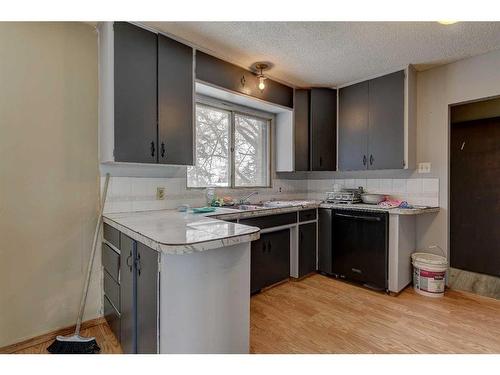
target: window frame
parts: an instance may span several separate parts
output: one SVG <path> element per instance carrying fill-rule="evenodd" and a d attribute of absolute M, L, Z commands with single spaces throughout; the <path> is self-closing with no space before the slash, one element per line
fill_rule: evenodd
<path fill-rule="evenodd" d="M 275 121 L 275 114 L 240 105 L 233 103 L 227 102 L 214 98 L 198 94 L 195 101 L 195 115 L 196 113 L 196 106 L 200 105 L 222 111 L 226 111 L 230 113 L 230 129 L 229 150 L 230 158 L 229 163 L 230 177 L 228 186 L 216 186 L 215 189 L 244 189 L 271 188 L 273 176 L 272 163 L 273 147 L 272 149 L 273 133 L 273 129 Z M 235 134 L 236 130 L 235 119 L 235 114 L 251 117 L 262 120 L 267 121 L 268 125 L 267 136 L 267 185 L 236 186 L 235 181 Z M 211 186 L 202 187 L 188 186 L 188 174 L 186 172 L 186 188 L 195 190 L 204 189 Z M 195 163 L 196 161 L 196 133 L 197 133 L 196 118 L 195 117 L 194 134 L 194 142 Z"/>

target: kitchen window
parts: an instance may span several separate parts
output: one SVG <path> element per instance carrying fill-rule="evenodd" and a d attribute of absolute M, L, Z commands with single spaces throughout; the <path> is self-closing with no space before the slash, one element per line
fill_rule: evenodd
<path fill-rule="evenodd" d="M 188 167 L 187 174 L 187 184 L 188 188 L 217 187 L 270 187 L 270 138 L 271 116 L 256 114 L 252 109 L 251 113 L 238 110 L 197 103 L 196 112 L 195 166 Z"/>

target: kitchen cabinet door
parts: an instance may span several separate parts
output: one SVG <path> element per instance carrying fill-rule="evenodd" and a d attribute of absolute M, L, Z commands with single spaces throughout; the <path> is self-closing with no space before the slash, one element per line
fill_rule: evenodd
<path fill-rule="evenodd" d="M 368 168 L 368 111 L 369 102 L 368 81 L 345 87 L 339 89 L 339 105 L 338 144 L 338 166 L 340 171 L 357 170 L 364 170 Z"/>
<path fill-rule="evenodd" d="M 311 167 L 313 171 L 332 171 L 336 170 L 336 109 L 337 105 L 336 90 L 325 88 L 313 88 L 310 92 L 310 116 L 311 138 Z"/>
<path fill-rule="evenodd" d="M 136 291 L 136 285 L 134 265 L 134 261 L 136 249 L 136 242 L 124 234 L 121 234 L 120 241 L 121 245 L 120 278 L 120 338 L 120 342 L 122 349 L 125 354 L 131 354 L 136 353 L 136 331 L 135 327 L 136 317 L 135 305 Z"/>
<path fill-rule="evenodd" d="M 151 32 L 126 22 L 114 22 L 114 152 L 115 162 L 156 163 L 158 154 L 157 149 L 157 34 Z"/>
<path fill-rule="evenodd" d="M 298 234 L 299 232 L 299 246 L 298 250 L 299 256 L 299 270 L 298 274 L 300 278 L 312 272 L 316 271 L 316 267 L 317 239 L 316 233 L 317 223 L 299 224 Z"/>
<path fill-rule="evenodd" d="M 158 35 L 158 144 L 159 164 L 193 165 L 193 135 L 194 109 L 193 93 L 194 89 L 193 64 L 193 48 L 162 35 Z"/>
<path fill-rule="evenodd" d="M 255 293 L 265 287 L 276 283 L 289 277 L 290 257 L 290 238 L 289 229 L 285 229 L 280 231 L 262 234 L 259 240 L 252 242 L 251 249 L 251 293 Z"/>
<path fill-rule="evenodd" d="M 369 101 L 368 164 L 368 168 L 376 170 L 385 169 L 400 169 L 404 168 L 404 126 L 404 85 L 405 75 L 404 71 L 399 71 L 394 73 L 373 79 L 368 81 L 369 89 Z"/>
<path fill-rule="evenodd" d="M 268 276 L 267 285 L 271 285 L 289 278 L 290 274 L 290 233 L 289 229 L 286 229 L 269 233 L 265 236 L 268 237 L 267 246 L 267 250 L 269 257 L 269 261 L 272 267 Z"/>
<path fill-rule="evenodd" d="M 268 264 L 266 255 L 267 245 L 264 247 L 266 240 L 265 234 L 262 234 L 260 239 L 252 242 L 251 245 L 251 285 L 250 290 L 251 294 L 255 293 L 265 287 L 267 282 L 266 275 L 268 272 L 267 267 L 271 266 Z"/>
<path fill-rule="evenodd" d="M 310 90 L 298 89 L 295 92 L 294 115 L 295 160 L 295 171 L 310 171 L 310 150 L 309 117 L 309 110 Z"/>
<path fill-rule="evenodd" d="M 333 236 L 332 217 L 333 210 L 329 209 L 318 209 L 318 235 L 319 239 L 318 250 L 318 270 L 327 274 L 332 274 L 332 258 L 333 244 L 332 240 Z"/>
<path fill-rule="evenodd" d="M 151 249 L 141 243 L 137 243 L 137 256 L 136 260 L 137 286 L 137 353 L 142 354 L 152 354 L 157 353 L 158 313 L 157 295 L 158 289 L 158 252 Z"/>

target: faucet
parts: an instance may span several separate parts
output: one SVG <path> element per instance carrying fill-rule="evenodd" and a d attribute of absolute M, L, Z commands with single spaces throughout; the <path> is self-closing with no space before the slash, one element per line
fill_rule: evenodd
<path fill-rule="evenodd" d="M 244 204 L 248 202 L 248 199 L 254 195 L 257 195 L 258 193 L 258 191 L 254 191 L 249 194 L 241 198 L 240 197 L 239 204 Z"/>

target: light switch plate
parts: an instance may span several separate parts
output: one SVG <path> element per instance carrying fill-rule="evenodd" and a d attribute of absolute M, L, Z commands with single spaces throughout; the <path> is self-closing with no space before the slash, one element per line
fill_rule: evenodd
<path fill-rule="evenodd" d="M 164 200 L 165 198 L 165 188 L 163 187 L 157 187 L 156 195 L 156 199 L 159 200 Z"/>
<path fill-rule="evenodd" d="M 418 173 L 430 173 L 431 171 L 431 163 L 429 162 L 420 162 L 422 163 L 418 163 Z"/>

